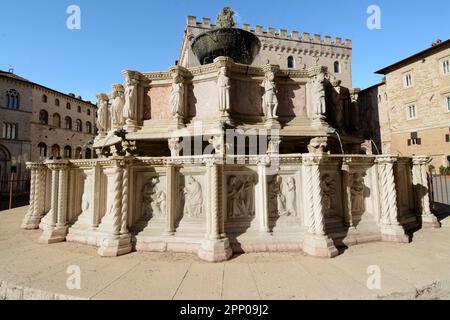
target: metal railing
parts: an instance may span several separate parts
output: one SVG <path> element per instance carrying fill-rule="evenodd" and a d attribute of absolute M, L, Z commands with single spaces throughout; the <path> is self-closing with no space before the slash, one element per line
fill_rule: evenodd
<path fill-rule="evenodd" d="M 8 176 L 2 176 L 0 179 L 0 210 L 11 209 L 20 206 L 27 205 L 29 197 L 30 189 L 30 181 L 29 177 L 23 177 L 19 175 L 12 174 Z"/>
<path fill-rule="evenodd" d="M 433 170 L 430 175 L 431 198 L 433 202 L 433 207 L 439 214 L 446 213 L 450 213 L 450 175 L 443 175 L 438 172 Z"/>

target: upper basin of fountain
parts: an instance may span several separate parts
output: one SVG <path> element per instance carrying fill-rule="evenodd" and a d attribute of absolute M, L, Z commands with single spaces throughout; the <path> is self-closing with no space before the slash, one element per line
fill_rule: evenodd
<path fill-rule="evenodd" d="M 218 28 L 201 34 L 194 39 L 191 45 L 193 51 L 202 65 L 212 63 L 214 59 L 220 56 L 224 56 L 232 58 L 235 62 L 250 65 L 260 51 L 261 45 L 260 40 L 252 33 L 242 29 L 235 28 L 235 23 L 233 19 L 234 12 L 230 8 L 225 7 L 217 18 L 217 24 Z"/>

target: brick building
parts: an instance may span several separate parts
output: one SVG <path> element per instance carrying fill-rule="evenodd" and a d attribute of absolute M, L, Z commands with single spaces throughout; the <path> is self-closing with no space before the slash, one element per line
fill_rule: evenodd
<path fill-rule="evenodd" d="M 366 89 L 360 93 L 360 105 L 366 109 L 365 113 L 377 113 L 379 118 L 380 141 L 383 153 L 388 154 L 398 154 L 406 156 L 417 155 L 429 155 L 433 157 L 433 164 L 437 167 L 443 165 L 448 167 L 450 160 L 450 40 L 444 41 L 437 40 L 431 47 L 393 64 L 376 72 L 385 76 L 381 83 Z M 375 134 L 378 128 L 372 127 Z"/>

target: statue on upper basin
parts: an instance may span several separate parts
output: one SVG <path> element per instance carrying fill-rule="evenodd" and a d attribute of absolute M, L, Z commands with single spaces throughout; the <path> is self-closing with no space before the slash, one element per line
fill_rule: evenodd
<path fill-rule="evenodd" d="M 184 100 L 183 98 L 184 94 L 184 85 L 182 77 L 179 74 L 175 73 L 172 75 L 173 79 L 172 88 L 170 96 L 170 106 L 172 115 L 174 118 L 178 118 L 182 116 Z"/>
<path fill-rule="evenodd" d="M 124 119 L 129 120 L 134 120 L 135 118 L 136 109 L 137 101 L 137 87 L 138 81 L 134 79 L 129 79 L 126 81 L 125 90 L 125 103 L 124 107 L 123 114 Z"/>
<path fill-rule="evenodd" d="M 267 119 L 277 119 L 277 112 L 278 106 L 277 91 L 275 81 L 275 75 L 273 71 L 267 71 L 262 85 L 264 89 L 263 102 L 263 111 Z"/>
<path fill-rule="evenodd" d="M 223 28 L 232 28 L 236 25 L 234 21 L 233 17 L 235 13 L 230 7 L 224 7 L 221 11 L 217 19 L 216 23 L 218 27 Z"/>
<path fill-rule="evenodd" d="M 326 108 L 326 103 L 325 96 L 326 98 L 325 89 L 325 74 L 323 73 L 319 73 L 314 79 L 312 84 L 313 90 L 312 89 L 313 95 L 313 106 L 314 118 L 317 119 L 323 119 L 325 118 Z"/>
<path fill-rule="evenodd" d="M 220 111 L 222 115 L 228 115 L 230 106 L 230 80 L 228 76 L 227 75 L 227 71 L 226 67 L 221 67 L 219 71 L 218 79 L 219 95 L 219 111 Z"/>
<path fill-rule="evenodd" d="M 125 102 L 124 91 L 124 89 L 122 85 L 113 85 L 113 91 L 111 95 L 112 104 L 111 105 L 111 113 L 112 117 L 111 117 L 113 128 L 118 128 L 124 124 L 123 117 L 123 110 Z"/>

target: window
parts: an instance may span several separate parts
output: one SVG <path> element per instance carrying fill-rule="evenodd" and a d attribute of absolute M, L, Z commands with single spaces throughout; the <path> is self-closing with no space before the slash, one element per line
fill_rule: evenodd
<path fill-rule="evenodd" d="M 39 154 L 40 157 L 47 157 L 47 146 L 46 144 L 41 142 L 41 143 L 38 144 Z"/>
<path fill-rule="evenodd" d="M 67 158 L 71 158 L 72 156 L 72 148 L 69 146 L 65 146 L 64 149 L 64 157 Z"/>
<path fill-rule="evenodd" d="M 409 120 L 416 119 L 417 115 L 416 114 L 416 109 L 415 105 L 412 105 L 408 107 L 408 118 Z"/>
<path fill-rule="evenodd" d="M 56 106 L 60 106 L 60 100 L 59 99 L 55 99 L 55 104 Z"/>
<path fill-rule="evenodd" d="M 72 104 L 68 103 L 67 102 L 66 107 L 67 110 L 71 110 L 71 105 Z"/>
<path fill-rule="evenodd" d="M 449 111 L 450 113 L 450 97 L 447 97 L 447 111 Z"/>
<path fill-rule="evenodd" d="M 442 61 L 443 74 L 446 75 L 450 74 L 450 60 L 446 60 Z"/>
<path fill-rule="evenodd" d="M 339 61 L 335 61 L 334 64 L 334 73 L 340 73 L 340 65 Z"/>
<path fill-rule="evenodd" d="M 47 103 L 48 98 L 47 97 L 45 94 L 43 95 L 42 96 L 42 101 L 43 103 Z"/>
<path fill-rule="evenodd" d="M 75 130 L 78 132 L 82 132 L 82 123 L 80 119 L 77 119 L 76 122 L 75 126 Z"/>
<path fill-rule="evenodd" d="M 82 112 L 81 106 L 77 106 L 77 112 L 80 113 Z"/>
<path fill-rule="evenodd" d="M 77 147 L 75 153 L 75 159 L 82 159 L 82 149 L 81 147 Z"/>
<path fill-rule="evenodd" d="M 288 68 L 290 69 L 294 68 L 294 58 L 291 56 L 289 56 L 287 60 Z"/>
<path fill-rule="evenodd" d="M 19 94 L 16 90 L 12 89 L 6 92 L 6 99 L 5 103 L 7 108 L 12 109 L 19 109 L 20 105 L 20 98 Z"/>
<path fill-rule="evenodd" d="M 411 132 L 411 137 L 412 138 L 408 139 L 408 146 L 415 145 L 421 145 L 421 138 L 418 137 L 418 133 L 417 132 L 413 132 L 412 134 Z"/>
<path fill-rule="evenodd" d="M 59 114 L 55 113 L 53 116 L 53 126 L 58 127 L 56 128 L 61 128 L 61 118 Z"/>
<path fill-rule="evenodd" d="M 72 128 L 72 120 L 71 118 L 67 116 L 66 118 L 65 116 L 65 126 L 64 124 L 65 129 L 67 129 L 71 130 Z"/>
<path fill-rule="evenodd" d="M 4 139 L 13 140 L 17 139 L 18 125 L 14 123 L 4 123 L 3 125 L 2 134 L 2 138 Z"/>
<path fill-rule="evenodd" d="M 92 133 L 92 126 L 90 122 L 86 122 L 86 132 L 90 134 Z"/>
<path fill-rule="evenodd" d="M 90 116 L 91 115 L 91 111 L 88 107 L 87 111 L 87 115 Z"/>
<path fill-rule="evenodd" d="M 408 73 L 404 75 L 404 84 L 406 88 L 412 87 L 413 85 L 412 78 L 412 74 L 410 73 Z"/>
<path fill-rule="evenodd" d="M 45 110 L 41 110 L 39 114 L 39 123 L 44 125 L 48 125 L 48 112 Z"/>

